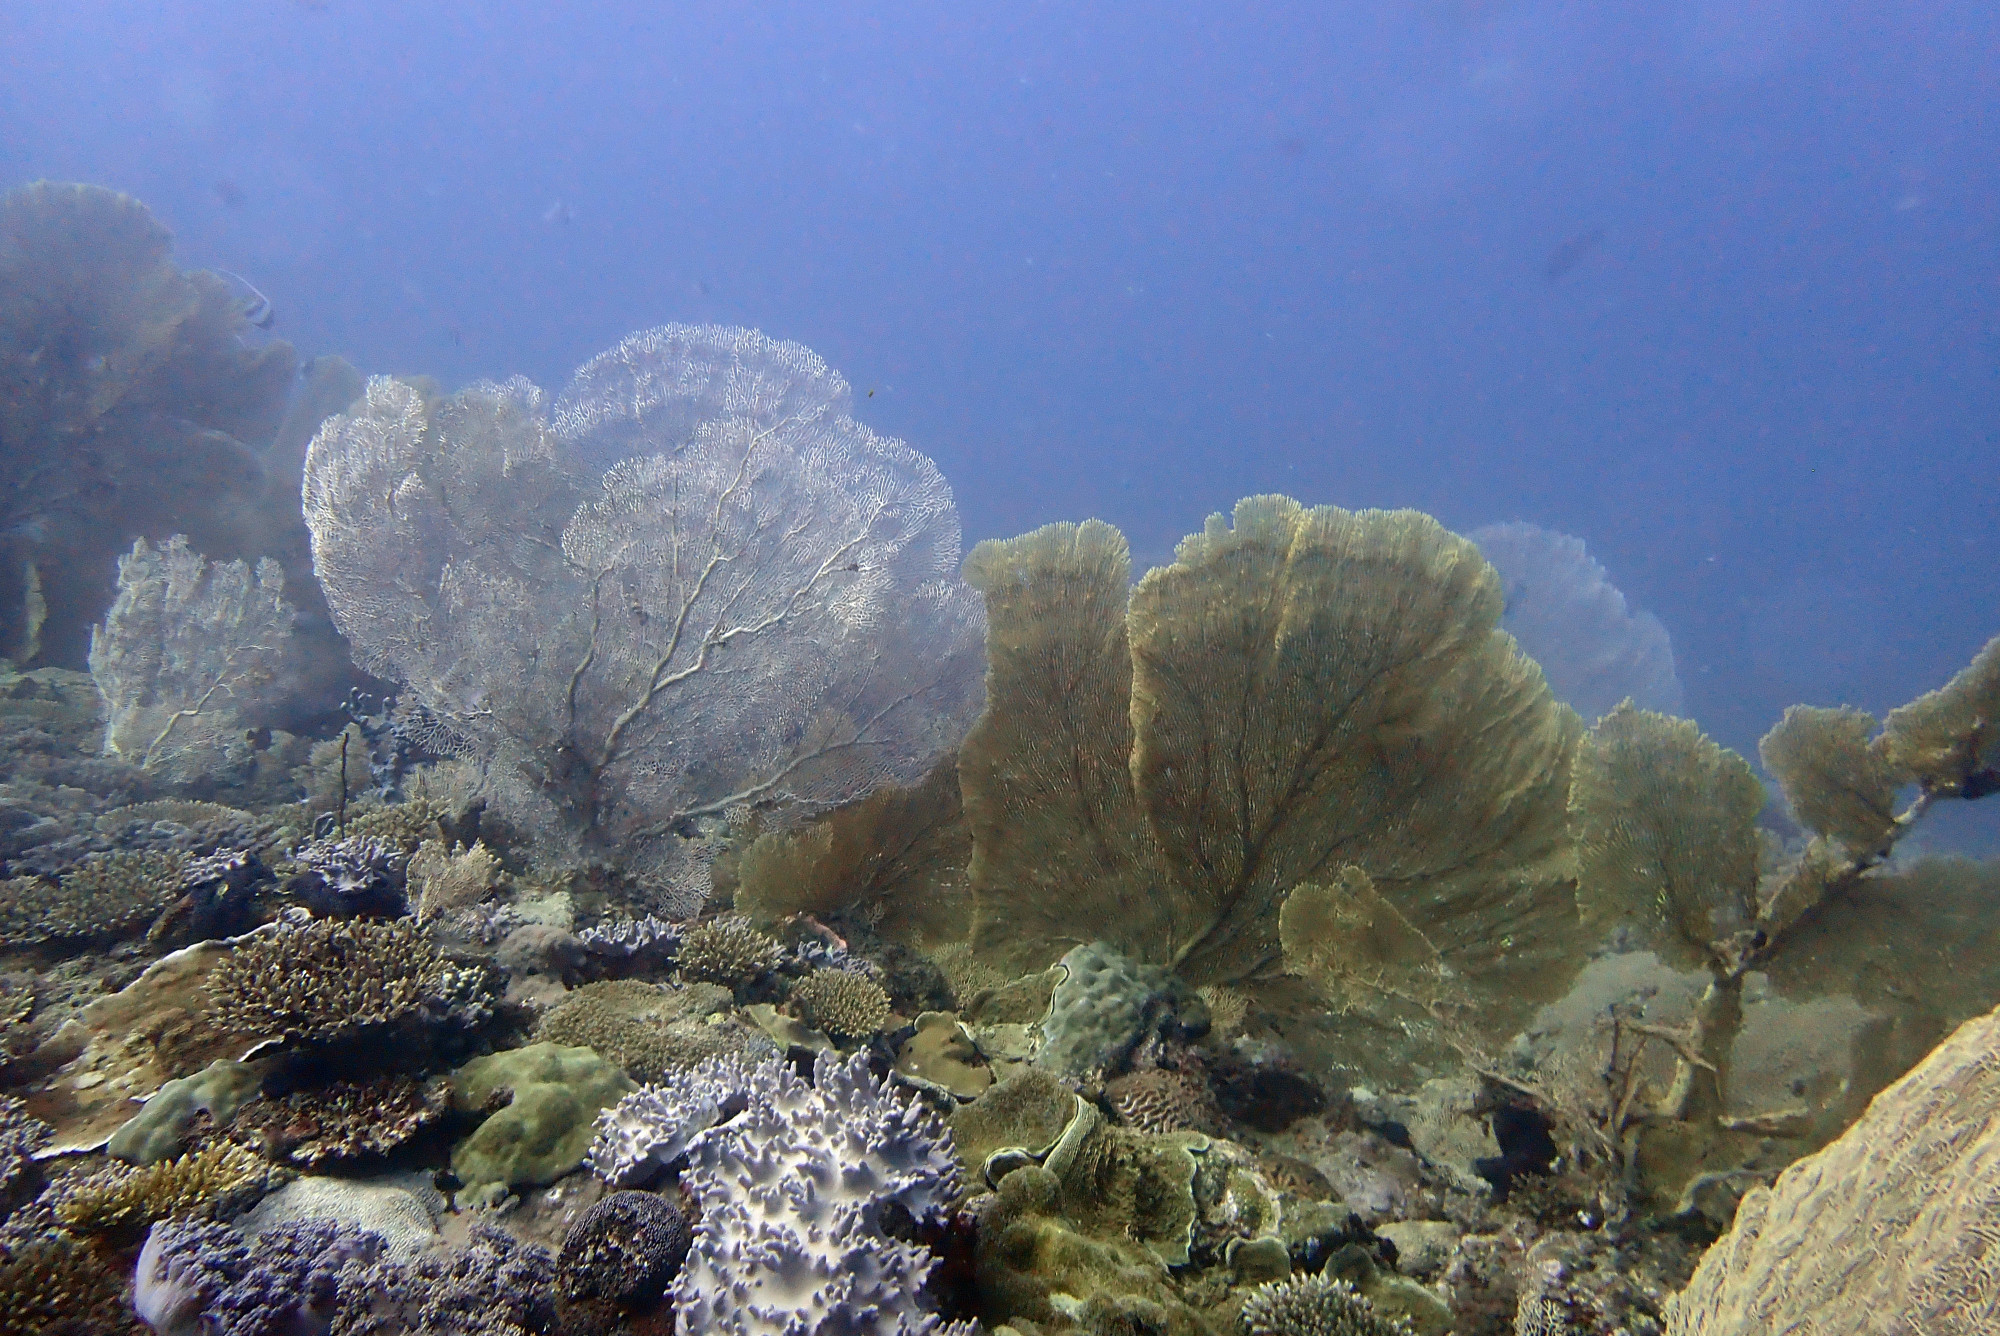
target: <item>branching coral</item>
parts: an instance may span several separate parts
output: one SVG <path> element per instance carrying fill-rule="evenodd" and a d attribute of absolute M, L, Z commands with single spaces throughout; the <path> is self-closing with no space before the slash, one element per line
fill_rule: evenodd
<path fill-rule="evenodd" d="M 109 604 L 114 557 L 140 536 L 184 531 L 206 552 L 242 556 L 268 550 L 247 528 L 265 484 L 262 454 L 280 424 L 296 361 L 288 344 L 246 348 L 247 324 L 235 293 L 215 274 L 179 271 L 170 262 L 171 235 L 136 200 L 98 187 L 39 182 L 0 197 L 0 609 L 5 651 L 23 660 L 81 665 L 87 629 Z"/>
<path fill-rule="evenodd" d="M 174 782 L 187 783 L 216 773 L 245 753 L 240 733 L 247 712 L 264 703 L 278 677 L 296 612 L 283 598 L 284 571 L 276 561 L 264 559 L 253 572 L 241 561 L 211 564 L 177 534 L 156 550 L 142 537 L 118 563 L 118 592 L 102 624 L 91 632 L 89 668 L 107 706 L 103 750 Z"/>
<path fill-rule="evenodd" d="M 790 1001 L 800 1008 L 807 1020 L 835 1036 L 850 1039 L 864 1038 L 881 1030 L 891 1015 L 889 997 L 879 985 L 863 974 L 836 969 L 819 969 L 793 987 Z"/>
<path fill-rule="evenodd" d="M 753 806 L 801 813 L 835 806 L 886 782 L 917 782 L 978 708 L 978 604 L 952 576 L 960 535 L 948 488 L 929 459 L 851 419 L 849 387 L 810 351 L 745 330 L 672 326 L 636 335 L 584 367 L 549 415 L 541 392 L 520 379 L 433 402 L 412 386 L 377 378 L 360 406 L 323 427 L 306 462 L 305 506 L 318 567 L 336 617 L 365 667 L 405 683 L 427 710 L 554 804 L 542 831 L 680 886 L 680 862 L 707 856 L 691 830 Z M 618 460 L 595 482 L 582 461 Z"/>
<path fill-rule="evenodd" d="M 1372 1304 L 1347 1283 L 1321 1274 L 1262 1284 L 1243 1302 L 1242 1325 L 1248 1336 L 1411 1336 L 1409 1324 L 1379 1315 Z"/>
<path fill-rule="evenodd" d="M 390 1024 L 429 1006 L 442 1009 L 449 999 L 454 974 L 434 947 L 407 922 L 356 922 L 315 921 L 301 926 L 288 924 L 245 941 L 220 961 L 208 978 L 209 1013 L 215 1024 L 238 1034 L 320 1042 L 349 1038 L 369 1028 Z"/>
<path fill-rule="evenodd" d="M 183 892 L 182 874 L 186 859 L 174 854 L 151 852 L 115 852 L 90 855 L 55 882 L 35 877 L 12 878 L 0 885 L 0 945 L 19 948 L 51 942 L 128 937 L 142 934 Z"/>
<path fill-rule="evenodd" d="M 1070 942 L 1101 937 L 1139 958 L 1170 966 L 1196 984 L 1272 976 L 1280 966 L 1279 905 L 1297 887 L 1354 866 L 1495 1007 L 1484 1016 L 1501 1027 L 1561 986 L 1580 945 L 1568 889 L 1563 805 L 1579 720 L 1551 697 L 1539 671 L 1499 629 L 1500 581 L 1471 545 L 1415 512 L 1349 512 L 1260 496 L 1181 543 L 1173 565 L 1150 572 L 1127 601 L 1125 543 L 1108 525 L 1056 526 L 972 552 L 966 573 L 989 599 L 989 709 L 962 748 L 960 768 L 974 844 L 972 874 L 981 948 L 1023 964 L 1044 963 Z"/>
<path fill-rule="evenodd" d="M 0 1330 L 15 1336 L 129 1336 L 131 1322 L 122 1299 L 123 1279 L 110 1258 L 66 1232 L 54 1230 L 9 1231 L 0 1232 Z"/>
<path fill-rule="evenodd" d="M 253 1147 L 275 1162 L 309 1169 L 331 1160 L 348 1160 L 389 1153 L 444 1117 L 450 1106 L 449 1090 L 439 1083 L 423 1083 L 405 1075 L 357 1083 L 343 1082 L 295 1092 L 280 1099 L 264 1099 L 238 1112 L 226 1132 L 233 1141 Z"/>
<path fill-rule="evenodd" d="M 677 958 L 681 975 L 685 979 L 733 986 L 748 981 L 777 968 L 784 954 L 776 941 L 754 927 L 744 915 L 726 915 L 693 926 L 684 931 Z"/>
<path fill-rule="evenodd" d="M 139 1167 L 115 1165 L 57 1187 L 55 1214 L 64 1225 L 79 1232 L 116 1235 L 132 1234 L 153 1221 L 237 1212 L 254 1202 L 271 1184 L 273 1170 L 254 1153 L 229 1143 L 217 1143 L 197 1152 Z"/>

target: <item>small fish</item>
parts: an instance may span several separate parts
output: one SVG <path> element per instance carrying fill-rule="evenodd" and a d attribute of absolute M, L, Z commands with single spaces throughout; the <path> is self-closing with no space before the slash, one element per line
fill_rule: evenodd
<path fill-rule="evenodd" d="M 1553 285 L 1573 270 L 1603 242 L 1606 234 L 1602 228 L 1593 228 L 1566 239 L 1551 252 L 1542 266 L 1542 273 L 1546 283 Z"/>
<path fill-rule="evenodd" d="M 247 323 L 261 330 L 270 330 L 275 322 L 275 308 L 266 295 L 254 285 L 240 275 L 225 269 L 214 271 L 233 281 L 249 294 L 242 302 L 241 313 Z"/>

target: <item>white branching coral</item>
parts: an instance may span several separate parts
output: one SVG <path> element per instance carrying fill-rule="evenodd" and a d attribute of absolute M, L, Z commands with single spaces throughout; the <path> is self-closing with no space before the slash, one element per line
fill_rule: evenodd
<path fill-rule="evenodd" d="M 957 579 L 960 533 L 950 490 L 929 458 L 854 421 L 848 385 L 809 350 L 746 330 L 673 326 L 636 335 L 585 366 L 549 414 L 541 392 L 519 378 L 435 402 L 405 383 L 378 377 L 352 415 L 329 419 L 308 454 L 304 498 L 318 568 L 337 622 L 369 670 L 405 682 L 427 711 L 550 802 L 544 835 L 566 834 L 588 853 L 676 865 L 701 830 L 748 806 L 780 814 L 834 806 L 888 782 L 914 783 L 963 730 L 982 703 L 980 601 Z"/>
<path fill-rule="evenodd" d="M 253 571 L 243 562 L 210 563 L 177 534 L 156 550 L 142 538 L 119 560 L 118 595 L 91 640 L 88 666 L 107 707 L 103 750 L 180 783 L 212 773 L 228 756 L 244 710 L 264 701 L 274 686 L 296 614 L 283 597 L 284 573 L 278 562 L 264 558 Z"/>

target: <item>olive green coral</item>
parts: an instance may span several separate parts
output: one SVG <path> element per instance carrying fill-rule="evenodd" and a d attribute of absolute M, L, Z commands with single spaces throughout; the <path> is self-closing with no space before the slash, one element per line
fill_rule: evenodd
<path fill-rule="evenodd" d="M 1981 796 L 2000 786 L 1996 766 L 2000 764 L 2000 637 L 1993 638 L 1946 685 L 1888 713 L 1881 745 L 1888 761 L 1900 771 L 1914 776 L 1931 791 L 1969 797 Z"/>
<path fill-rule="evenodd" d="M 852 1039 L 862 1038 L 880 1031 L 891 1017 L 889 997 L 878 984 L 860 973 L 828 968 L 818 970 L 794 986 L 789 999 L 802 1010 L 806 1019 L 836 1037 Z"/>
<path fill-rule="evenodd" d="M 1875 729 L 1875 719 L 1862 710 L 1793 706 L 1760 742 L 1760 758 L 1783 790 L 1798 820 L 1810 829 L 1837 840 L 1856 853 L 1868 853 L 1881 849 L 1897 831 L 1896 792 L 1908 779 L 1869 738 Z"/>
<path fill-rule="evenodd" d="M 367 1028 L 395 1022 L 442 998 L 450 968 L 435 947 L 408 923 L 355 920 L 284 924 L 241 943 L 218 963 L 207 980 L 210 1015 L 214 1023 L 238 1034 L 326 1042 L 349 1038 Z"/>
<path fill-rule="evenodd" d="M 1322 1274 L 1261 1284 L 1244 1302 L 1241 1312 L 1242 1327 L 1247 1336 L 1409 1336 L 1411 1328 L 1402 1320 L 1392 1320 L 1378 1313 L 1373 1304 L 1346 1282 Z"/>
<path fill-rule="evenodd" d="M 743 1052 L 756 1045 L 747 1026 L 707 1023 L 707 1016 L 730 1007 L 730 990 L 707 982 L 665 988 L 637 980 L 611 980 L 584 985 L 571 991 L 544 1016 L 536 1031 L 536 1039 L 562 1045 L 588 1047 L 639 1081 L 659 1081 L 671 1070 L 685 1068 L 728 1052 Z"/>

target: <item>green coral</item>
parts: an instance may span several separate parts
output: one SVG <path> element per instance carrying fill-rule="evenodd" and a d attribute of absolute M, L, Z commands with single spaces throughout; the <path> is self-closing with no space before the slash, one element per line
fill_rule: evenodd
<path fill-rule="evenodd" d="M 589 1149 L 598 1113 L 638 1087 L 624 1073 L 589 1049 L 544 1042 L 474 1060 L 451 1074 L 454 1107 L 467 1115 L 487 1111 L 504 1095 L 512 1097 L 453 1150 L 451 1165 L 470 1193 L 491 1195 L 505 1189 L 551 1183 L 578 1167 Z"/>
<path fill-rule="evenodd" d="M 726 988 L 704 982 L 665 988 L 633 979 L 591 983 L 573 990 L 545 1015 L 536 1031 L 537 1039 L 562 1045 L 589 1047 L 639 1081 L 659 1081 L 670 1071 L 688 1068 L 706 1059 L 732 1052 L 747 1052 L 753 1045 L 752 1032 L 734 1023 L 708 1024 L 707 1016 L 728 1009 L 732 996 Z"/>
<path fill-rule="evenodd" d="M 207 1114 L 216 1128 L 228 1126 L 241 1104 L 258 1097 L 264 1073 L 261 1066 L 220 1058 L 197 1074 L 167 1082 L 147 1100 L 141 1111 L 113 1134 L 106 1149 L 113 1158 L 140 1165 L 154 1164 L 180 1154 L 190 1124 L 198 1114 Z"/>

